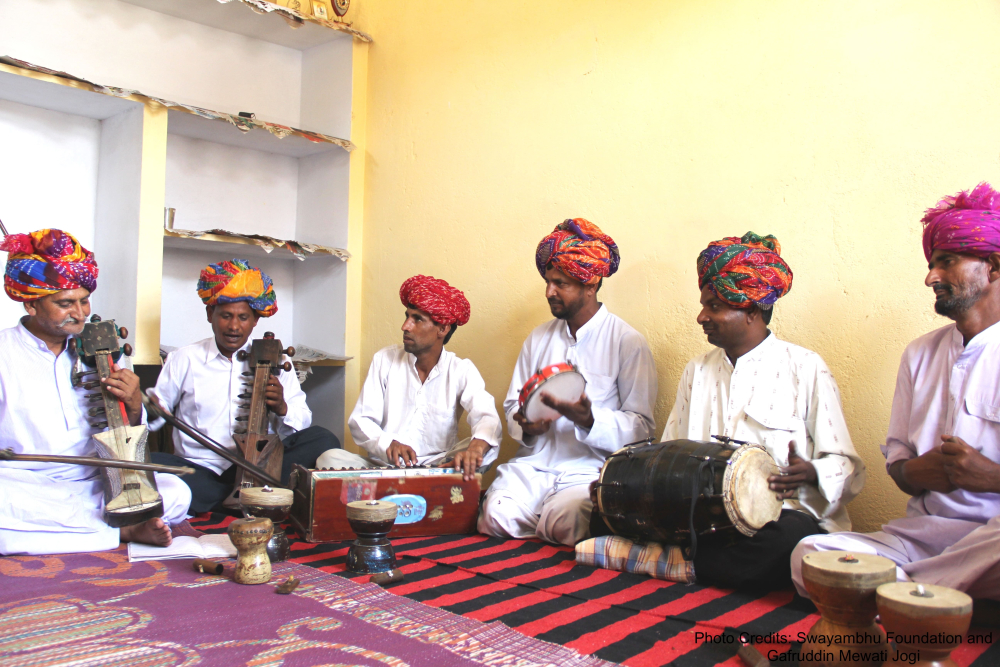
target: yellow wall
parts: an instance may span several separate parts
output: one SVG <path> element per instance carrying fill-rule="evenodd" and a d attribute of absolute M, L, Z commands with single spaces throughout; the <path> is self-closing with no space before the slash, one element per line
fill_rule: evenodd
<path fill-rule="evenodd" d="M 793 290 L 778 306 L 773 327 L 779 336 L 820 352 L 838 380 L 854 442 L 871 469 L 867 489 L 850 507 L 856 526 L 866 530 L 903 511 L 903 497 L 887 479 L 878 448 L 886 430 L 899 355 L 909 340 L 946 322 L 933 314 L 919 239 L 919 217 L 938 197 L 987 179 L 997 182 L 1000 135 L 1000 4 L 989 0 L 910 1 L 774 0 L 603 1 L 364 0 L 351 18 L 376 37 L 370 51 L 364 248 L 362 373 L 376 349 L 400 340 L 399 284 L 415 272 L 435 275 L 465 290 L 473 306 L 471 323 L 458 331 L 449 349 L 475 361 L 500 404 L 521 344 L 532 328 L 550 317 L 532 258 L 536 242 L 563 218 L 581 216 L 598 223 L 621 246 L 622 268 L 599 295 L 609 308 L 645 334 L 657 361 L 660 389 L 655 421 L 662 430 L 685 362 L 709 348 L 694 321 L 699 306 L 694 257 L 711 239 L 752 231 L 776 234 L 795 273 Z M 506 437 L 500 459 L 511 457 L 515 444 Z"/>

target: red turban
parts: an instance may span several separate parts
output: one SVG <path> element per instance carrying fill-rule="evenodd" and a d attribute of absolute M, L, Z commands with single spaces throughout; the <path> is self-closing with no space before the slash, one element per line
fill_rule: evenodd
<path fill-rule="evenodd" d="M 423 275 L 417 275 L 405 281 L 400 288 L 400 300 L 405 307 L 413 307 L 428 313 L 437 324 L 444 325 L 456 324 L 460 326 L 465 324 L 469 321 L 471 309 L 468 301 L 461 291 L 449 285 L 446 281 Z"/>

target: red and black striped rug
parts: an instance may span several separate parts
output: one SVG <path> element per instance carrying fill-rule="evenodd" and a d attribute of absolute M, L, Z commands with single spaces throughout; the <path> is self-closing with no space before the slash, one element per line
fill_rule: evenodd
<path fill-rule="evenodd" d="M 480 535 L 393 539 L 405 581 L 385 587 L 387 591 L 484 622 L 498 620 L 524 634 L 633 667 L 742 665 L 736 654 L 739 634 L 756 636 L 759 650 L 781 664 L 797 664 L 790 652 L 798 652 L 799 640 L 818 618 L 814 606 L 790 590 L 755 596 L 707 587 L 672 583 L 575 564 L 573 549 L 545 544 L 536 540 L 501 540 Z M 344 570 L 349 543 L 310 544 L 300 540 L 289 526 L 293 562 L 351 578 L 359 577 Z M 964 645 L 952 654 L 960 667 L 1000 665 L 1000 648 L 983 645 Z M 215 514 L 200 516 L 191 524 L 204 532 L 222 532 L 233 517 Z"/>

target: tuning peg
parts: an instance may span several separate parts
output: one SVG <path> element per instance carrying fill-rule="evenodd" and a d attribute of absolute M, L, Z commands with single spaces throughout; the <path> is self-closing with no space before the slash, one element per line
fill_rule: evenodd
<path fill-rule="evenodd" d="M 119 337 L 122 339 L 126 339 L 128 335 L 128 331 L 126 327 L 119 327 Z"/>
<path fill-rule="evenodd" d="M 95 402 L 103 399 L 103 395 L 100 393 L 93 394 L 88 394 L 84 397 L 90 402 Z"/>
<path fill-rule="evenodd" d="M 102 385 L 99 381 L 97 382 L 91 382 L 84 383 L 80 386 L 86 390 L 98 388 Z"/>
<path fill-rule="evenodd" d="M 284 354 L 292 358 L 295 354 L 295 349 L 293 346 L 289 346 L 284 350 Z"/>
<path fill-rule="evenodd" d="M 247 433 L 247 429 L 245 428 L 238 428 L 234 430 L 234 434 L 238 434 L 242 435 Z"/>
<path fill-rule="evenodd" d="M 293 367 L 290 361 L 285 361 L 280 367 L 285 371 L 287 372 L 292 370 Z"/>
<path fill-rule="evenodd" d="M 242 376 L 247 377 L 254 377 L 254 373 L 249 371 L 245 371 L 241 373 Z"/>
<path fill-rule="evenodd" d="M 274 339 L 275 336 L 273 332 L 264 332 L 263 338 L 266 339 Z"/>
<path fill-rule="evenodd" d="M 90 408 L 88 412 L 89 416 L 97 416 L 105 413 L 105 407 L 101 406 Z"/>
<path fill-rule="evenodd" d="M 92 323 L 97 323 L 102 321 L 102 318 L 98 315 L 97 314 L 93 314 L 90 319 L 91 324 Z"/>
<path fill-rule="evenodd" d="M 122 348 L 123 354 L 128 357 L 132 356 L 133 350 L 132 346 L 127 343 L 122 346 Z"/>
<path fill-rule="evenodd" d="M 241 361 L 246 361 L 249 355 L 248 354 L 245 350 L 239 350 L 236 354 L 237 360 L 243 362 Z"/>
<path fill-rule="evenodd" d="M 248 404 L 237 404 L 236 408 L 241 409 L 249 410 L 252 407 Z"/>
<path fill-rule="evenodd" d="M 252 398 L 252 394 L 246 393 L 241 393 L 237 395 L 237 398 L 242 399 L 248 399 Z"/>
<path fill-rule="evenodd" d="M 107 428 L 108 426 L 108 422 L 104 421 L 105 422 L 96 422 L 90 424 L 94 428 Z"/>
<path fill-rule="evenodd" d="M 237 421 L 248 421 L 249 417 L 247 416 L 238 416 L 234 419 Z"/>

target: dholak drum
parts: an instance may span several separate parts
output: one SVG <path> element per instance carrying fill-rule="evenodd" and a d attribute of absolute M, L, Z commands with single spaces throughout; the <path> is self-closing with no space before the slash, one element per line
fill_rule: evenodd
<path fill-rule="evenodd" d="M 968 594 L 946 587 L 912 582 L 885 583 L 876 590 L 876 602 L 881 621 L 891 645 L 888 658 L 884 665 L 908 665 L 952 667 L 956 665 L 949 654 L 961 644 L 968 630 L 972 614 L 972 599 Z"/>
<path fill-rule="evenodd" d="M 522 413 L 528 421 L 554 420 L 560 417 L 560 413 L 540 402 L 542 392 L 562 401 L 575 402 L 584 394 L 586 381 L 582 374 L 570 363 L 557 363 L 541 369 L 526 382 L 519 395 L 518 402 Z"/>
<path fill-rule="evenodd" d="M 802 560 L 802 576 L 804 585 L 822 617 L 813 625 L 801 647 L 799 664 L 805 666 L 843 667 L 878 666 L 882 664 L 888 648 L 884 631 L 876 625 L 876 589 L 883 584 L 896 581 L 896 566 L 892 561 L 881 556 L 840 551 L 806 553 Z"/>
<path fill-rule="evenodd" d="M 596 486 L 597 509 L 607 526 L 615 533 L 632 539 L 684 545 L 694 536 L 726 530 L 752 537 L 766 523 L 779 519 L 782 504 L 768 487 L 768 476 L 778 474 L 778 466 L 764 448 L 755 444 L 737 446 L 721 443 L 687 440 L 673 441 L 623 448 L 606 459 Z"/>

